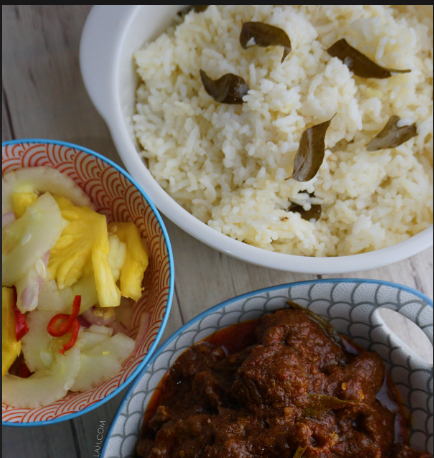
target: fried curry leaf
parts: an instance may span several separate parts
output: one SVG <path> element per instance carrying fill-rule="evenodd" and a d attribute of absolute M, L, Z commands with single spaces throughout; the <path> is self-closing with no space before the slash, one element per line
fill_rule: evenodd
<path fill-rule="evenodd" d="M 284 49 L 283 56 L 281 61 L 282 63 L 291 51 L 292 49 L 291 41 L 286 32 L 279 28 L 262 22 L 245 22 L 243 24 L 240 39 L 241 46 L 245 49 L 256 45 L 261 47 L 278 46 L 282 46 Z"/>
<path fill-rule="evenodd" d="M 342 342 L 340 337 L 338 333 L 328 320 L 307 308 L 305 308 L 296 303 L 292 301 L 287 301 L 288 305 L 294 309 L 298 310 L 302 310 L 311 320 L 318 324 L 327 336 L 338 346 L 342 347 Z"/>
<path fill-rule="evenodd" d="M 194 12 L 199 13 L 206 11 L 206 9 L 210 6 L 208 5 L 190 5 L 190 6 L 178 12 L 179 17 L 180 16 L 183 16 L 187 14 L 193 10 Z"/>
<path fill-rule="evenodd" d="M 322 213 L 322 209 L 321 205 L 311 205 L 311 209 L 306 211 L 301 205 L 293 204 L 289 209 L 290 213 L 291 212 L 301 213 L 300 214 L 302 218 L 308 221 L 314 220 L 316 221 L 320 219 Z"/>
<path fill-rule="evenodd" d="M 243 97 L 249 92 L 249 87 L 245 80 L 241 77 L 231 73 L 229 73 L 216 80 L 210 79 L 203 70 L 200 70 L 201 79 L 206 92 L 218 102 L 228 104 L 243 104 Z"/>
<path fill-rule="evenodd" d="M 300 145 L 295 158 L 293 172 L 292 176 L 286 179 L 293 179 L 302 182 L 307 182 L 314 178 L 323 162 L 325 153 L 325 137 L 328 129 L 334 117 L 330 120 L 307 129 L 303 133 L 300 141 Z"/>
<path fill-rule="evenodd" d="M 308 447 L 305 447 L 299 446 L 293 458 L 302 458 L 303 455 L 307 448 Z"/>
<path fill-rule="evenodd" d="M 394 114 L 389 120 L 384 128 L 367 146 L 368 151 L 377 151 L 383 149 L 394 148 L 399 146 L 417 135 L 417 128 L 416 124 L 398 127 L 398 125 L 400 118 Z"/>
<path fill-rule="evenodd" d="M 342 400 L 336 397 L 318 394 L 308 394 L 309 403 L 304 412 L 304 415 L 313 418 L 319 417 L 325 412 L 332 410 L 337 410 L 360 405 L 352 401 Z"/>
<path fill-rule="evenodd" d="M 339 58 L 357 76 L 364 78 L 372 78 L 383 79 L 390 78 L 395 73 L 408 73 L 412 70 L 400 70 L 385 68 L 377 64 L 362 53 L 350 45 L 345 39 L 341 39 L 328 49 L 327 51 L 330 56 Z"/>

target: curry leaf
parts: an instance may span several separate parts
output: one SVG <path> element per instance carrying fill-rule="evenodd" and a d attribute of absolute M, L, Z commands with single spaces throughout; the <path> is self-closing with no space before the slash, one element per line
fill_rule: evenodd
<path fill-rule="evenodd" d="M 288 305 L 294 309 L 298 310 L 302 310 L 311 320 L 318 324 L 327 336 L 338 346 L 342 346 L 342 342 L 340 337 L 338 333 L 328 320 L 307 308 L 305 308 L 296 303 L 292 301 L 287 301 Z"/>
<path fill-rule="evenodd" d="M 292 47 L 290 39 L 283 29 L 261 22 L 245 22 L 243 24 L 240 39 L 241 46 L 245 49 L 256 45 L 261 47 L 278 46 L 282 46 L 284 49 L 283 56 L 281 61 L 282 63 L 291 51 Z"/>
<path fill-rule="evenodd" d="M 194 12 L 199 13 L 203 12 L 210 6 L 208 5 L 190 5 L 190 6 L 178 12 L 178 15 L 183 16 L 187 14 L 193 10 Z"/>
<path fill-rule="evenodd" d="M 367 146 L 368 151 L 377 151 L 383 149 L 393 148 L 399 146 L 417 135 L 417 128 L 416 124 L 399 127 L 399 122 L 401 119 L 394 114 L 389 120 L 384 128 Z"/>
<path fill-rule="evenodd" d="M 307 448 L 308 447 L 305 447 L 299 446 L 293 458 L 302 458 L 303 455 Z"/>
<path fill-rule="evenodd" d="M 201 79 L 206 92 L 218 102 L 228 104 L 243 104 L 243 97 L 249 92 L 249 87 L 245 80 L 241 77 L 231 73 L 229 73 L 216 80 L 210 79 L 203 70 L 200 70 Z"/>
<path fill-rule="evenodd" d="M 390 78 L 395 73 L 408 73 L 412 70 L 400 70 L 385 68 L 377 64 L 362 53 L 350 45 L 345 39 L 341 39 L 327 50 L 328 54 L 341 60 L 356 75 L 363 78 L 372 78 L 383 79 Z"/>
<path fill-rule="evenodd" d="M 328 129 L 334 117 L 331 119 L 323 123 L 314 126 L 304 131 L 301 138 L 299 147 L 294 162 L 293 175 L 287 179 L 292 178 L 297 181 L 304 182 L 309 181 L 315 177 L 324 160 L 325 150 L 325 137 Z"/>
<path fill-rule="evenodd" d="M 308 394 L 309 403 L 304 412 L 304 415 L 313 418 L 321 416 L 325 412 L 332 410 L 338 410 L 350 407 L 358 406 L 359 404 L 353 401 L 342 400 L 336 397 L 318 394 Z"/>
<path fill-rule="evenodd" d="M 293 204 L 289 209 L 290 212 L 300 213 L 301 217 L 306 220 L 309 221 L 314 220 L 316 221 L 320 219 L 322 213 L 322 209 L 321 205 L 311 205 L 311 209 L 306 211 L 301 205 Z"/>

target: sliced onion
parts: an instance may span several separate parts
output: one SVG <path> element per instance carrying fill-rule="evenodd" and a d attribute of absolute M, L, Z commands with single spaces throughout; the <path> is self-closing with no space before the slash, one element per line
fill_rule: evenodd
<path fill-rule="evenodd" d="M 45 267 L 49 266 L 48 265 L 49 258 L 50 254 L 50 251 L 47 251 L 42 259 L 42 260 L 44 263 Z"/>
<path fill-rule="evenodd" d="M 43 257 L 42 259 L 38 259 L 35 263 L 29 270 L 25 276 L 17 282 L 16 286 L 18 297 L 17 306 L 22 313 L 33 310 L 37 307 L 40 292 L 47 272 L 47 268 L 50 252 L 49 250 Z"/>
<path fill-rule="evenodd" d="M 37 300 L 39 293 L 41 283 L 39 281 L 41 277 L 37 277 L 36 281 L 23 289 L 18 297 L 17 305 L 20 311 L 23 313 L 34 310 L 37 305 Z"/>
<path fill-rule="evenodd" d="M 115 335 L 119 333 L 124 334 L 128 333 L 127 332 L 127 328 L 121 323 L 114 321 L 107 326 L 112 329 L 113 329 L 113 335 Z"/>
<path fill-rule="evenodd" d="M 96 307 L 95 306 L 83 313 L 82 316 L 92 325 L 105 326 L 113 322 L 116 318 L 116 313 L 111 316 L 100 316 L 95 314 Z"/>
<path fill-rule="evenodd" d="M 144 312 L 141 317 L 140 320 L 139 328 L 138 333 L 136 338 L 136 342 L 135 346 L 134 351 L 141 347 L 145 340 L 145 339 L 150 327 L 150 315 L 148 312 Z"/>
<path fill-rule="evenodd" d="M 78 319 L 80 326 L 86 328 L 86 329 L 90 327 L 91 325 L 86 319 L 83 315 L 79 315 L 78 318 Z"/>
<path fill-rule="evenodd" d="M 6 213 L 2 215 L 2 228 L 3 228 L 7 225 L 15 221 L 16 219 L 15 214 L 11 212 L 10 213 Z"/>

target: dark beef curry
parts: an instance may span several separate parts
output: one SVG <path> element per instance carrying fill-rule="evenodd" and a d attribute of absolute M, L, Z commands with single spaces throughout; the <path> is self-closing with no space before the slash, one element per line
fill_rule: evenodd
<path fill-rule="evenodd" d="M 414 451 L 407 447 L 406 423 L 401 413 L 395 392 L 380 358 L 376 353 L 360 350 L 345 338 L 340 342 L 332 338 L 325 327 L 299 309 L 285 309 L 266 315 L 260 320 L 244 323 L 222 330 L 190 348 L 179 357 L 161 383 L 145 415 L 142 433 L 137 445 L 137 455 L 141 458 L 353 458 L 430 458 L 430 453 Z"/>

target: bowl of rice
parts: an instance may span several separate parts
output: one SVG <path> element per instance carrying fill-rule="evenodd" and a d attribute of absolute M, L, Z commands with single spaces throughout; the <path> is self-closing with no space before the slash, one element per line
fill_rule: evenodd
<path fill-rule="evenodd" d="M 80 61 L 84 81 L 92 101 L 106 121 L 125 166 L 159 208 L 172 221 L 194 237 L 220 251 L 250 263 L 293 272 L 334 274 L 380 267 L 406 258 L 432 246 L 433 192 L 432 6 L 332 5 L 199 5 L 189 9 L 184 5 L 94 6 L 82 34 Z M 209 90 L 235 80 L 243 91 L 229 101 Z M 243 42 L 243 34 L 252 23 L 258 29 Z M 312 168 L 303 176 L 297 173 L 299 165 Z M 321 135 L 308 135 L 326 125 Z M 258 34 L 264 27 L 268 34 Z"/>

